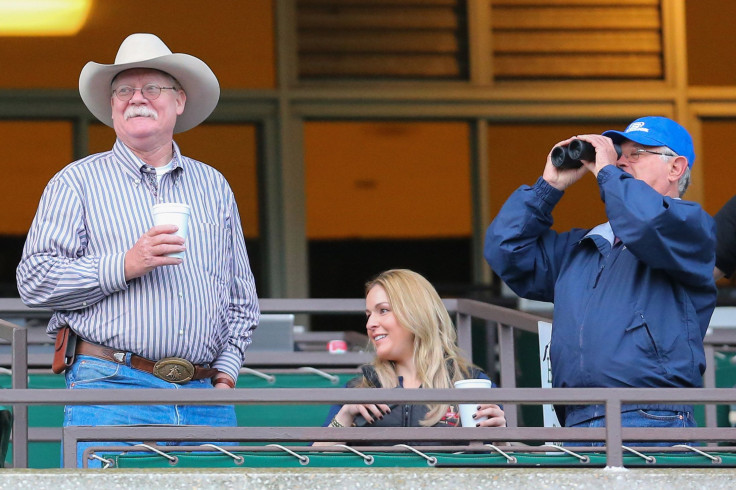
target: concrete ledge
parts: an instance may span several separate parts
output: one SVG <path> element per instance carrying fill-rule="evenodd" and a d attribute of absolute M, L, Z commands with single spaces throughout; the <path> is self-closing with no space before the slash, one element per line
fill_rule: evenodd
<path fill-rule="evenodd" d="M 599 488 L 629 490 L 641 488 L 687 488 L 730 489 L 734 487 L 734 468 L 678 468 L 596 469 L 566 468 L 562 469 L 516 468 L 431 468 L 423 469 L 379 468 L 340 469 L 320 468 L 279 469 L 250 468 L 219 470 L 119 470 L 0 470 L 0 488 L 44 490 L 75 490 L 82 488 L 190 489 L 194 488 L 273 489 L 341 489 L 360 488 L 385 489 L 405 488 L 420 489 L 503 488 L 507 489 L 548 488 Z"/>

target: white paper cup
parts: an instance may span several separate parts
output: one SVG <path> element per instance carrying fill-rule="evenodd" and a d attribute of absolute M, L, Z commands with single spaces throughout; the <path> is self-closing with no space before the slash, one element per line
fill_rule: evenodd
<path fill-rule="evenodd" d="M 190 206 L 183 203 L 161 203 L 153 205 L 152 210 L 154 225 L 172 224 L 177 226 L 178 230 L 175 234 L 182 237 L 186 240 L 188 233 L 188 223 L 190 215 Z M 184 252 L 166 254 L 172 257 L 184 258 Z"/>
<path fill-rule="evenodd" d="M 473 404 L 459 404 L 459 411 L 462 427 L 476 427 L 477 423 L 488 419 L 485 416 L 474 419 L 473 416 L 477 411 L 478 402 Z M 492 387 L 491 381 L 486 379 L 467 379 L 454 382 L 454 387 L 459 389 L 472 388 L 482 389 Z"/>

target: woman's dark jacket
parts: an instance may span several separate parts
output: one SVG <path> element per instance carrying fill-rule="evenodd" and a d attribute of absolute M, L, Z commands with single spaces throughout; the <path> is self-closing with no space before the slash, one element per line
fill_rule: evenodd
<path fill-rule="evenodd" d="M 392 412 L 384 415 L 382 419 L 376 420 L 372 423 L 368 423 L 361 415 L 356 416 L 354 423 L 356 427 L 423 427 L 420 423 L 426 416 L 429 410 L 428 405 L 404 404 L 392 404 L 388 406 Z M 360 386 L 364 378 L 368 387 L 381 388 L 377 373 L 372 365 L 365 365 L 361 367 L 363 375 L 354 378 L 347 382 L 346 387 L 351 388 Z M 450 427 L 459 426 L 459 417 L 456 406 L 451 406 L 450 411 L 437 423 L 432 427 Z M 471 367 L 470 378 L 485 379 L 490 379 L 485 372 L 478 368 Z M 327 426 L 343 405 L 332 405 L 323 426 Z M 415 445 L 442 445 L 438 442 L 410 442 L 406 444 Z M 367 442 L 359 445 L 388 445 L 384 443 Z M 400 375 L 398 388 L 403 388 L 403 379 Z"/>

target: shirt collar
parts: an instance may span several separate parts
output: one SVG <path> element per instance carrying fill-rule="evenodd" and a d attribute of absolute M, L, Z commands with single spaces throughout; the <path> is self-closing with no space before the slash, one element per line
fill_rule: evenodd
<path fill-rule="evenodd" d="M 594 235 L 600 236 L 607 240 L 611 246 L 613 246 L 615 238 L 610 222 L 610 221 L 605 223 L 598 225 L 592 229 L 586 234 L 584 238 L 592 237 Z"/>
<path fill-rule="evenodd" d="M 130 173 L 135 177 L 140 178 L 141 170 L 146 167 L 152 167 L 144 162 L 134 154 L 132 150 L 125 145 L 120 139 L 117 138 L 112 150 L 117 160 L 121 162 L 126 171 Z M 178 168 L 183 169 L 183 163 L 178 145 L 172 140 L 173 155 L 172 158 L 172 173 Z"/>

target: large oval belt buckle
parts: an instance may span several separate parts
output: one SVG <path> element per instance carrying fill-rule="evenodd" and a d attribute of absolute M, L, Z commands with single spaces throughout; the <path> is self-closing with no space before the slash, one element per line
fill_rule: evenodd
<path fill-rule="evenodd" d="M 185 359 L 174 357 L 170 357 L 161 359 L 154 364 L 153 370 L 153 374 L 157 377 L 163 380 L 174 383 L 185 383 L 193 379 L 195 369 L 194 365 Z"/>

